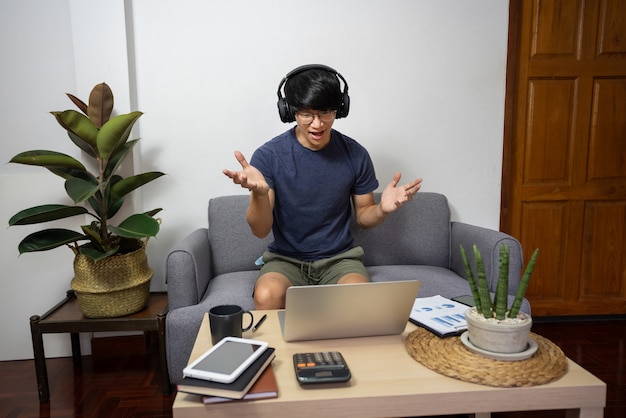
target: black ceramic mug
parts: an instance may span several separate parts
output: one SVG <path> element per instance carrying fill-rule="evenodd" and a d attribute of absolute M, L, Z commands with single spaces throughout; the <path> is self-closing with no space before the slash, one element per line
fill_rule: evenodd
<path fill-rule="evenodd" d="M 254 320 L 252 312 L 243 310 L 239 305 L 219 305 L 210 309 L 209 316 L 211 335 L 213 346 L 225 337 L 229 336 L 242 338 L 242 332 L 248 330 L 252 327 Z M 250 317 L 250 322 L 247 327 L 243 327 L 243 315 L 247 313 Z"/>

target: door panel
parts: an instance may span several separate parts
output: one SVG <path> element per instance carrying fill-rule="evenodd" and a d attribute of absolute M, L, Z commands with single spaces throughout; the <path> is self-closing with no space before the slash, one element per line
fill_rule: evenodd
<path fill-rule="evenodd" d="M 597 49 L 597 54 L 600 59 L 626 59 L 626 17 L 624 3 L 620 0 L 613 0 L 611 1 L 602 1 L 600 7 L 599 30 Z"/>
<path fill-rule="evenodd" d="M 571 184 L 571 180 L 574 125 L 575 117 L 576 79 L 559 79 L 555 80 L 539 79 L 531 79 L 529 83 L 529 99 L 528 120 L 524 174 L 524 185 L 547 183 Z"/>
<path fill-rule="evenodd" d="M 585 209 L 585 214 L 583 254 L 590 254 L 582 260 L 581 271 L 581 298 L 586 299 L 602 298 L 625 297 L 623 272 L 625 271 L 626 249 L 625 241 L 626 231 L 626 204 L 622 202 L 589 202 Z"/>
<path fill-rule="evenodd" d="M 534 273 L 534 277 L 549 278 L 563 277 L 567 261 L 565 254 L 562 250 L 565 246 L 567 238 L 567 224 L 571 207 L 567 201 L 555 201 L 553 202 L 528 202 L 523 205 L 522 222 L 525 227 L 520 237 L 521 242 L 540 248 L 540 260 L 549 259 L 551 263 L 537 263 Z M 551 279 L 531 280 L 528 290 L 528 294 L 536 295 L 535 299 L 558 301 L 563 301 L 565 298 L 563 281 Z"/>
<path fill-rule="evenodd" d="M 537 59 L 545 58 L 550 59 L 556 56 L 563 58 L 568 57 L 575 60 L 577 53 L 582 29 L 579 25 L 582 8 L 580 2 L 576 0 L 560 1 L 536 1 L 528 22 L 534 30 L 532 41 L 530 59 Z"/>
<path fill-rule="evenodd" d="M 626 131 L 626 79 L 595 79 L 592 115 L 592 119 L 589 152 L 589 171 L 588 180 L 610 182 L 616 179 L 626 180 L 626 139 L 624 135 Z"/>

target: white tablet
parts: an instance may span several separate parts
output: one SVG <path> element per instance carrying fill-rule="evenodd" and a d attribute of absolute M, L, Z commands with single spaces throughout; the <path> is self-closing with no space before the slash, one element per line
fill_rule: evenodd
<path fill-rule="evenodd" d="M 267 349 L 268 343 L 265 342 L 234 337 L 226 337 L 219 342 L 182 371 L 185 376 L 214 381 L 222 383 L 231 383 Z"/>

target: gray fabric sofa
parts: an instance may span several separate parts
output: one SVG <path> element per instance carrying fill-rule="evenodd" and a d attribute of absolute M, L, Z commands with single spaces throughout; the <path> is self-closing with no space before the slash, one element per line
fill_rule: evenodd
<path fill-rule="evenodd" d="M 245 218 L 249 197 L 244 195 L 218 197 L 210 200 L 208 208 L 208 227 L 195 230 L 172 249 L 167 258 L 166 267 L 169 312 L 166 318 L 166 338 L 169 373 L 173 383 L 182 378 L 182 370 L 187 363 L 203 316 L 211 307 L 221 304 L 237 304 L 248 310 L 254 309 L 252 294 L 258 271 L 255 261 L 262 255 L 272 238 L 258 239 L 251 234 Z M 504 233 L 459 222 L 451 222 L 449 206 L 445 196 L 437 193 L 419 192 L 413 200 L 388 217 L 382 225 L 366 231 L 353 224 L 355 245 L 361 245 L 365 251 L 365 264 L 369 270 L 373 281 L 383 281 L 417 279 L 421 280 L 420 298 L 439 294 L 448 297 L 471 294 L 460 255 L 459 246 L 463 245 L 470 256 L 472 244 L 477 244 L 483 256 L 491 291 L 495 292 L 498 270 L 500 242 L 510 245 L 510 273 L 509 294 L 514 295 L 519 284 L 522 265 L 521 246 L 516 239 Z M 529 303 L 525 300 L 521 310 L 530 312 Z"/>

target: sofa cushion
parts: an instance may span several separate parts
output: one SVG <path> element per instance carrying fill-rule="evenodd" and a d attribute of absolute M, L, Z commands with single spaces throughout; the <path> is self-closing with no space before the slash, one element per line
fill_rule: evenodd
<path fill-rule="evenodd" d="M 449 297 L 470 294 L 470 291 L 468 282 L 451 271 L 442 267 L 428 266 L 404 265 L 393 265 L 389 266 L 372 266 L 368 267 L 371 277 L 372 282 L 411 280 L 421 280 L 421 285 L 418 297 L 425 297 L 437 295 L 445 295 Z"/>

